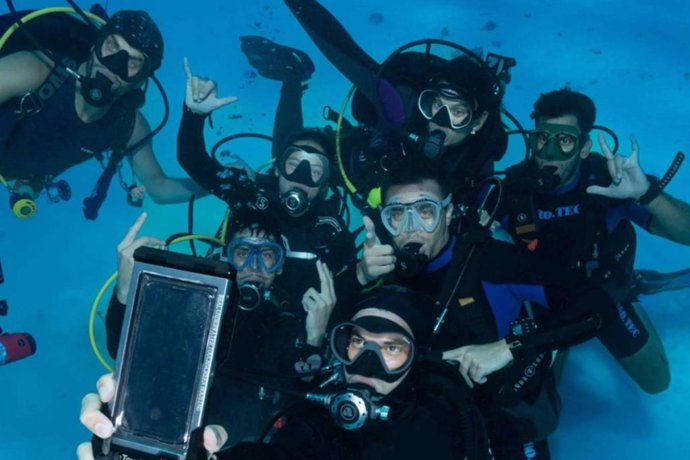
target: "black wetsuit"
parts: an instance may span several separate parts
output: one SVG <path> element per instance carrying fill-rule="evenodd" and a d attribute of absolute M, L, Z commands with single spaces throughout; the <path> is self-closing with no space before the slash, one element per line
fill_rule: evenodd
<path fill-rule="evenodd" d="M 204 116 L 196 115 L 185 109 L 178 135 L 178 160 L 187 173 L 201 186 L 227 203 L 231 209 L 246 206 L 256 206 L 257 190 L 261 191 L 258 195 L 265 198 L 266 212 L 271 212 L 278 224 L 286 251 L 286 257 L 283 273 L 276 280 L 276 287 L 285 291 L 290 305 L 303 312 L 301 301 L 303 295 L 310 286 L 320 291 L 320 284 L 315 264 L 318 259 L 325 262 L 333 274 L 338 301 L 347 304 L 349 296 L 357 294 L 359 285 L 356 279 L 356 252 L 353 236 L 337 212 L 337 206 L 329 200 L 316 199 L 309 210 L 300 217 L 290 216 L 278 202 L 278 178 L 272 174 L 257 174 L 256 181 L 241 183 L 231 168 L 226 168 L 206 154 L 203 133 Z"/>
<path fill-rule="evenodd" d="M 531 160 L 511 167 L 507 178 L 501 213 L 497 218 L 516 241 L 529 245 L 535 254 L 588 277 L 603 287 L 616 302 L 628 302 L 633 275 L 633 268 L 636 250 L 636 234 L 631 222 L 647 231 L 651 218 L 649 211 L 630 200 L 618 200 L 587 193 L 586 188 L 591 185 L 610 186 L 611 180 L 604 157 L 592 153 L 583 163 L 577 178 L 569 183 L 547 191 L 529 189 L 527 177 L 534 172 L 534 165 Z M 621 351 L 622 355 L 631 354 L 633 350 Z M 633 314 L 632 321 L 637 324 L 637 317 Z"/>
<path fill-rule="evenodd" d="M 483 237 L 479 234 L 462 233 L 451 238 L 445 249 L 412 279 L 396 281 L 431 295 L 440 302 L 426 312 L 435 320 L 440 317 L 444 306 L 448 304 L 448 311 L 434 339 L 434 349 L 447 350 L 466 345 L 492 343 L 511 334 L 511 322 L 524 318 L 528 312 L 524 301 L 529 301 L 539 332 L 547 335 L 527 336 L 524 340 L 529 343 L 532 337 L 536 338 L 529 350 L 510 366 L 489 377 L 487 384 L 477 386 L 477 397 L 487 419 L 495 459 L 549 458 L 546 436 L 556 428 L 561 403 L 556 393 L 550 368 L 552 350 L 585 340 L 596 335 L 613 354 L 616 344 L 622 340 L 634 341 L 619 318 L 613 303 L 603 290 L 597 288 L 585 279 L 565 274 L 560 268 L 535 257 L 523 247 Z M 462 276 L 456 292 L 452 291 L 461 272 Z M 561 331 L 554 335 L 547 334 L 555 330 Z M 530 457 L 533 449 L 538 456 Z"/>
<path fill-rule="evenodd" d="M 0 173 L 7 179 L 24 179 L 33 182 L 41 182 L 44 178 L 58 176 L 66 170 L 93 158 L 101 156 L 103 152 L 115 148 L 124 148 L 131 135 L 134 124 L 136 112 L 117 102 L 101 119 L 88 123 L 82 122 L 75 109 L 75 81 L 71 78 L 62 75 L 60 70 L 54 70 L 41 88 L 51 87 L 52 96 L 45 100 L 39 112 L 17 120 L 17 115 L 9 108 L 3 109 L 4 114 L 0 117 Z"/>
<path fill-rule="evenodd" d="M 284 0 L 287 5 L 320 50 L 339 71 L 354 84 L 363 98 L 354 97 L 353 110 L 357 118 L 372 130 L 363 134 L 371 140 L 363 143 L 357 140 L 362 134 L 344 132 L 345 142 L 355 142 L 343 148 L 343 161 L 351 180 L 360 188 L 378 186 L 379 177 L 372 174 L 372 168 L 380 168 L 383 162 L 397 160 L 392 157 L 383 158 L 391 152 L 390 145 L 399 145 L 406 132 L 422 136 L 427 134 L 427 122 L 421 115 L 417 107 L 417 97 L 426 87 L 434 70 L 426 55 L 419 53 L 404 53 L 381 74 L 382 67 L 356 43 L 334 16 L 315 0 Z M 482 129 L 475 136 L 469 136 L 461 144 L 446 147 L 441 159 L 454 179 L 454 196 L 458 199 L 472 197 L 472 191 L 479 180 L 493 172 L 493 162 L 501 158 L 507 147 L 507 136 L 501 125 L 500 114 L 490 114 Z M 407 143 L 406 152 L 419 150 L 419 146 Z M 278 112 L 277 120 L 289 115 L 288 111 Z M 367 177 L 364 181 L 358 176 Z"/>
<path fill-rule="evenodd" d="M 395 390 L 381 401 L 391 406 L 390 419 L 386 421 L 374 421 L 357 430 L 346 431 L 337 426 L 324 408 L 306 403 L 301 404 L 286 412 L 274 426 L 280 426 L 272 435 L 268 444 L 245 443 L 218 454 L 219 460 L 379 460 L 383 459 L 416 460 L 423 458 L 432 458 L 440 460 L 488 459 L 484 429 L 464 383 L 447 378 L 448 371 L 439 374 L 430 367 L 417 374 L 412 374 Z"/>

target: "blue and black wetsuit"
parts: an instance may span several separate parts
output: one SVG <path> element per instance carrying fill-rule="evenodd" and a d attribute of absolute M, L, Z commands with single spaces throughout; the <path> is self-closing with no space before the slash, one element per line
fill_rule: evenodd
<path fill-rule="evenodd" d="M 514 176 L 529 174 L 533 169 L 530 161 L 512 167 L 509 171 L 502 213 L 498 219 L 515 239 L 531 245 L 532 250 L 539 256 L 554 260 L 563 266 L 585 274 L 606 288 L 610 295 L 618 302 L 625 300 L 631 280 L 636 247 L 636 238 L 631 222 L 648 231 L 651 216 L 648 210 L 630 200 L 617 200 L 587 193 L 586 188 L 591 185 L 609 186 L 611 182 L 604 158 L 597 154 L 593 154 L 583 161 L 579 174 L 570 182 L 550 190 L 536 191 L 521 187 L 517 188 L 509 186 Z"/>
<path fill-rule="evenodd" d="M 536 191 L 527 187 L 510 187 L 514 180 L 528 177 L 536 166 L 529 160 L 510 169 L 500 220 L 516 241 L 524 243 L 540 258 L 552 261 L 569 270 L 585 276 L 604 289 L 615 302 L 615 310 L 629 333 L 619 337 L 616 343 L 611 344 L 621 365 L 643 390 L 649 393 L 657 393 L 665 390 L 670 385 L 670 371 L 663 343 L 633 292 L 636 235 L 633 223 L 647 231 L 651 220 L 650 211 L 630 200 L 617 200 L 586 193 L 589 185 L 610 186 L 611 180 L 604 157 L 592 153 L 582 164 L 579 174 L 573 181 L 548 191 Z"/>
<path fill-rule="evenodd" d="M 446 350 L 468 345 L 484 344 L 511 337 L 511 323 L 524 318 L 530 309 L 539 331 L 528 352 L 517 358 L 512 365 L 489 377 L 489 381 L 477 389 L 477 395 L 487 420 L 492 447 L 496 459 L 549 458 L 546 436 L 556 428 L 560 409 L 560 401 L 555 391 L 550 365 L 551 351 L 583 341 L 596 336 L 614 356 L 619 356 L 621 343 L 631 348 L 638 347 L 638 336 L 631 335 L 619 316 L 615 305 L 604 291 L 591 284 L 586 278 L 564 272 L 559 266 L 540 259 L 521 246 L 490 239 L 473 243 L 464 241 L 462 234 L 450 240 L 446 248 L 428 264 L 425 271 L 406 283 L 409 287 L 434 295 L 439 301 L 428 313 L 435 320 L 440 317 L 444 306 L 448 309 L 439 331 L 435 336 L 434 349 Z M 451 289 L 461 273 L 462 277 L 455 290 Z M 527 456 L 533 449 L 538 454 L 535 458 Z M 525 344 L 533 340 L 526 336 Z"/>

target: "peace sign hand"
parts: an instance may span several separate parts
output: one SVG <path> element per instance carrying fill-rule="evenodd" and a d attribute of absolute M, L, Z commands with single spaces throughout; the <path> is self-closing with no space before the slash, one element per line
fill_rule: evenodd
<path fill-rule="evenodd" d="M 229 97 L 221 98 L 217 96 L 217 84 L 212 80 L 193 75 L 189 63 L 188 58 L 184 57 L 184 65 L 186 76 L 186 90 L 185 103 L 188 108 L 196 113 L 207 114 L 221 107 L 235 102 L 239 99 L 233 96 Z"/>

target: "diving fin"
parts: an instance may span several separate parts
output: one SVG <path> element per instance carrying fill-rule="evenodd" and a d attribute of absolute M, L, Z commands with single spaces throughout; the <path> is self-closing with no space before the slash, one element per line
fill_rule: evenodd
<path fill-rule="evenodd" d="M 635 296 L 640 295 L 649 295 L 665 291 L 679 290 L 687 288 L 690 288 L 690 268 L 688 269 L 667 273 L 661 273 L 651 270 L 636 270 L 633 276 L 633 281 L 632 292 Z"/>
<path fill-rule="evenodd" d="M 260 36 L 241 36 L 241 50 L 247 56 L 249 64 L 256 69 L 259 74 L 266 78 L 279 81 L 308 81 L 315 70 L 314 64 L 307 54 L 302 51 L 280 45 Z"/>

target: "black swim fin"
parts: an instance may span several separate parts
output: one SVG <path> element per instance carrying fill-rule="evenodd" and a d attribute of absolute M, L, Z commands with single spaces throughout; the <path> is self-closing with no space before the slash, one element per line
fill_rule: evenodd
<path fill-rule="evenodd" d="M 279 81 L 308 81 L 315 70 L 314 64 L 307 54 L 302 51 L 280 45 L 260 36 L 241 36 L 241 50 L 247 57 L 250 65 L 255 68 L 260 75 L 266 78 Z"/>
<path fill-rule="evenodd" d="M 661 273 L 650 270 L 636 270 L 634 274 L 633 289 L 634 294 L 639 295 L 649 295 L 665 291 L 669 291 L 690 288 L 690 269 L 667 273 Z"/>

